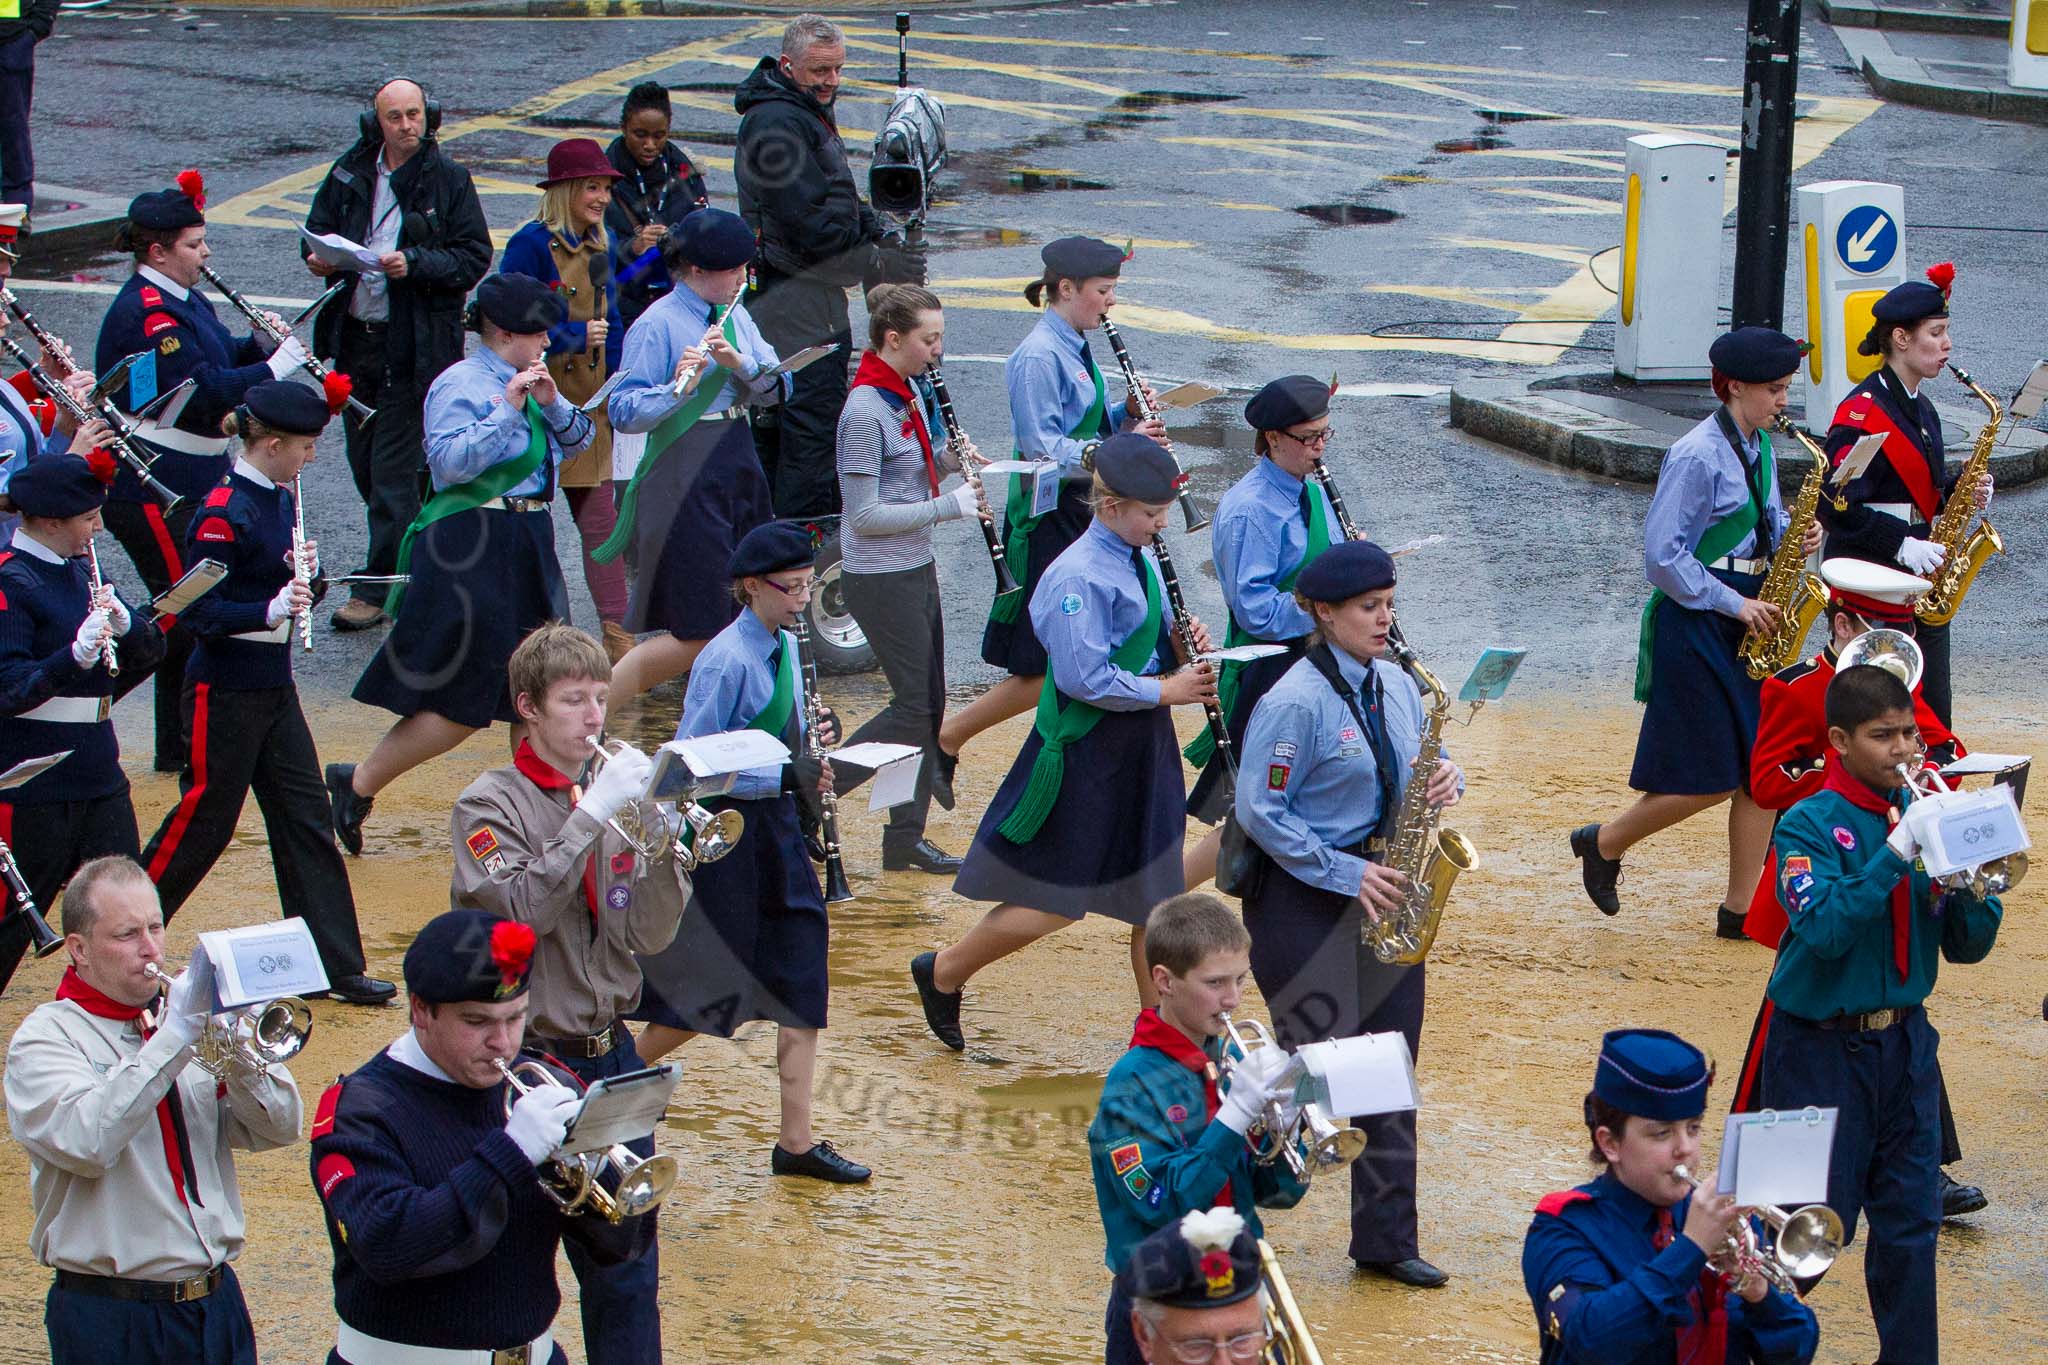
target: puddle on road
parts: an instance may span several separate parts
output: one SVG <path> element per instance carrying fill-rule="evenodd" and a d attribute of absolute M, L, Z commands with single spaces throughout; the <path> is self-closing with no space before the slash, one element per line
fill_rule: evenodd
<path fill-rule="evenodd" d="M 989 187 L 995 193 L 1031 193 L 1065 190 L 1107 190 L 1113 187 L 1107 182 L 1085 178 L 1074 173 L 1061 170 L 1019 168 L 1010 171 L 1006 179 L 996 182 Z"/>
<path fill-rule="evenodd" d="M 1396 211 L 1373 205 L 1348 203 L 1295 206 L 1294 211 L 1328 225 L 1339 226 L 1381 225 L 1400 220 L 1404 215 Z"/>

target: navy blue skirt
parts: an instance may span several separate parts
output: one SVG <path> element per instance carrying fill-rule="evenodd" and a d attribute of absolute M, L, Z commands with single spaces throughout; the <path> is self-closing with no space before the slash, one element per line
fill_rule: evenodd
<path fill-rule="evenodd" d="M 1015 843 L 996 832 L 1023 792 L 1043 741 L 1034 728 L 987 810 L 952 889 L 968 900 L 1019 904 L 1074 919 L 1093 913 L 1141 926 L 1156 903 L 1185 891 L 1181 858 L 1185 826 L 1182 762 L 1168 707 L 1143 710 L 1106 713 L 1092 731 L 1067 749 L 1064 778 L 1057 803 L 1038 834 L 1028 844 Z"/>
<path fill-rule="evenodd" d="M 1702 795 L 1748 788 L 1750 758 L 1759 721 L 1761 681 L 1752 679 L 1736 653 L 1745 631 L 1740 621 L 1711 610 L 1693 611 L 1666 597 L 1656 608 L 1650 695 L 1643 718 L 1630 779 L 1630 788 L 1650 794 Z M 1758 575 L 1713 570 L 1713 576 L 1747 598 L 1754 596 L 1763 579 Z"/>
<path fill-rule="evenodd" d="M 569 604 L 554 546 L 553 521 L 549 512 L 475 509 L 445 517 L 427 527 L 415 540 L 409 564 L 410 578 L 396 621 L 354 688 L 353 699 L 407 717 L 425 710 L 472 729 L 516 720 L 506 674 L 509 658 L 528 633 L 551 620 L 570 621 Z"/>
<path fill-rule="evenodd" d="M 1288 641 L 1289 652 L 1252 661 L 1240 670 L 1232 706 L 1226 718 L 1226 727 L 1236 756 L 1242 761 L 1244 735 L 1257 702 L 1304 654 L 1305 639 Z M 1187 799 L 1186 807 L 1188 815 L 1207 824 L 1216 824 L 1222 820 L 1234 798 L 1234 791 L 1224 779 L 1224 770 L 1220 756 L 1213 755 L 1201 771 Z"/>
<path fill-rule="evenodd" d="M 739 845 L 723 859 L 699 865 L 693 874 L 693 891 L 674 941 L 659 953 L 639 958 L 643 974 L 642 999 L 627 1018 L 730 1038 L 741 1023 L 759 1019 L 798 1027 L 823 1028 L 827 1023 L 829 923 L 819 881 L 804 847 L 793 795 L 767 799 L 709 801 L 707 807 L 739 811 L 746 823 Z"/>
<path fill-rule="evenodd" d="M 638 575 L 624 625 L 630 632 L 665 631 L 682 640 L 709 640 L 733 620 L 740 609 L 730 593 L 727 566 L 740 537 L 775 517 L 769 491 L 746 420 L 695 423 L 649 471 L 637 491 L 634 536 Z"/>
<path fill-rule="evenodd" d="M 1063 482 L 1058 503 L 1027 536 L 1028 562 L 1019 612 L 1014 622 L 987 621 L 980 654 L 984 661 L 1015 676 L 1037 678 L 1048 672 L 1048 656 L 1030 620 L 1029 605 L 1046 568 L 1084 533 L 1093 517 L 1089 499 L 1091 484 L 1085 481 Z M 1006 506 L 1003 543 L 1007 543 L 1010 519 L 1016 508 Z"/>

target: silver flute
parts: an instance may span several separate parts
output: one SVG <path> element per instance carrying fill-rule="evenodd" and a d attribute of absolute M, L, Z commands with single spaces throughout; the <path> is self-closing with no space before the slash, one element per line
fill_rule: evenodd
<path fill-rule="evenodd" d="M 103 598 L 110 597 L 105 588 L 93 543 L 88 539 L 87 551 L 91 596 L 90 610 L 98 609 L 105 604 Z M 110 676 L 118 676 L 120 670 L 117 657 L 118 643 L 115 636 L 112 613 L 109 607 L 107 628 L 100 645 L 102 659 Z"/>

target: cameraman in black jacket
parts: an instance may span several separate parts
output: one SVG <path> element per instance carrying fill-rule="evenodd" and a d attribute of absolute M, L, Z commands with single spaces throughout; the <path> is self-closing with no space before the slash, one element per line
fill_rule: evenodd
<path fill-rule="evenodd" d="M 735 94 L 741 118 L 734 161 L 740 213 L 758 236 L 755 293 L 747 307 L 765 339 L 785 358 L 808 345 L 838 341 L 843 350 L 796 373 L 793 395 L 778 408 L 779 440 L 759 444 L 778 516 L 800 518 L 834 515 L 839 509 L 835 448 L 837 421 L 848 392 L 848 361 L 853 351 L 846 289 L 888 282 L 924 283 L 927 269 L 923 247 L 908 245 L 860 198 L 835 121 L 834 105 L 845 59 L 844 35 L 837 25 L 808 13 L 786 26 L 779 57 L 763 57 Z"/>
<path fill-rule="evenodd" d="M 355 395 L 378 412 L 367 424 L 349 412 L 345 428 L 348 461 L 368 516 L 367 575 L 395 574 L 400 539 L 420 508 L 424 399 L 433 379 L 464 355 L 462 316 L 467 293 L 488 273 L 494 249 L 469 172 L 442 154 L 435 137 L 440 110 L 417 83 L 400 77 L 376 90 L 358 142 L 333 165 L 316 194 L 305 227 L 313 234 L 336 233 L 379 254 L 380 272 L 338 271 L 301 246 L 309 271 L 323 278 L 338 277 L 346 287 L 323 308 L 314 325 L 314 352 L 353 380 Z M 336 630 L 360 630 L 384 623 L 384 585 L 361 584 L 332 618 Z"/>

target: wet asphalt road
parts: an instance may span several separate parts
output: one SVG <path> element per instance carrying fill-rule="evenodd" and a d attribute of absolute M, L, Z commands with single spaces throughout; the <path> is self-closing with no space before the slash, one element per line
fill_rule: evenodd
<path fill-rule="evenodd" d="M 949 101 L 952 157 L 933 216 L 933 283 L 948 303 L 948 375 L 966 427 L 987 450 L 1008 440 L 999 362 L 1033 321 L 1019 293 L 1044 240 L 1073 230 L 1136 243 L 1117 313 L 1139 364 L 1155 379 L 1200 378 L 1235 392 L 1171 421 L 1199 497 L 1211 503 L 1253 458 L 1239 412 L 1245 390 L 1296 369 L 1342 378 L 1330 464 L 1365 529 L 1387 544 L 1439 532 L 1445 541 L 1406 560 L 1401 597 L 1409 635 L 1446 675 L 1460 674 L 1485 643 L 1531 646 L 1518 692 L 1617 696 L 1627 687 L 1641 599 L 1640 528 L 1647 492 L 1554 469 L 1447 429 L 1445 390 L 1455 376 L 1605 365 L 1612 342 L 1612 294 L 1619 237 L 1622 139 L 1649 130 L 1736 137 L 1743 5 L 1732 0 L 1631 3 L 1230 4 L 1185 2 L 918 16 L 912 74 Z M 366 90 L 393 73 L 418 76 L 443 104 L 446 150 L 473 170 L 500 241 L 533 211 L 532 180 L 555 137 L 610 134 L 625 86 L 654 77 L 674 90 L 677 136 L 708 169 L 715 203 L 732 206 L 730 89 L 774 42 L 779 19 L 499 21 L 114 10 L 67 17 L 39 53 L 35 132 L 41 179 L 128 196 L 194 164 L 207 172 L 214 266 L 248 295 L 307 300 L 315 292 L 291 238 L 322 168 L 350 142 Z M 1909 256 L 1958 262 L 1958 360 L 2008 390 L 2042 350 L 2035 305 L 2045 262 L 2039 130 L 1879 104 L 1846 68 L 1830 28 L 1810 16 L 1802 54 L 1800 183 L 1842 177 L 1906 183 L 1909 232 Z M 2012 552 L 1981 579 L 1959 628 L 1965 714 L 2031 711 L 2048 490 L 2001 496 L 1997 513 Z M 995 676 L 976 657 L 989 574 L 973 529 L 956 523 L 942 532 L 952 685 L 966 693 Z M 887 14 L 856 17 L 841 121 L 856 152 L 872 139 L 895 68 Z M 363 529 L 335 435 L 308 479 L 311 521 L 331 568 L 354 563 Z M 301 675 L 310 696 L 343 697 L 376 642 L 325 632 Z M 105 293 L 23 289 L 32 308 L 82 349 L 96 333 Z M 88 288 L 119 283 L 127 264 L 114 254 L 30 255 L 22 278 Z M 1199 613 L 1221 619 L 1205 537 L 1180 537 L 1175 551 Z M 574 533 L 563 520 L 558 541 L 574 578 Z"/>

